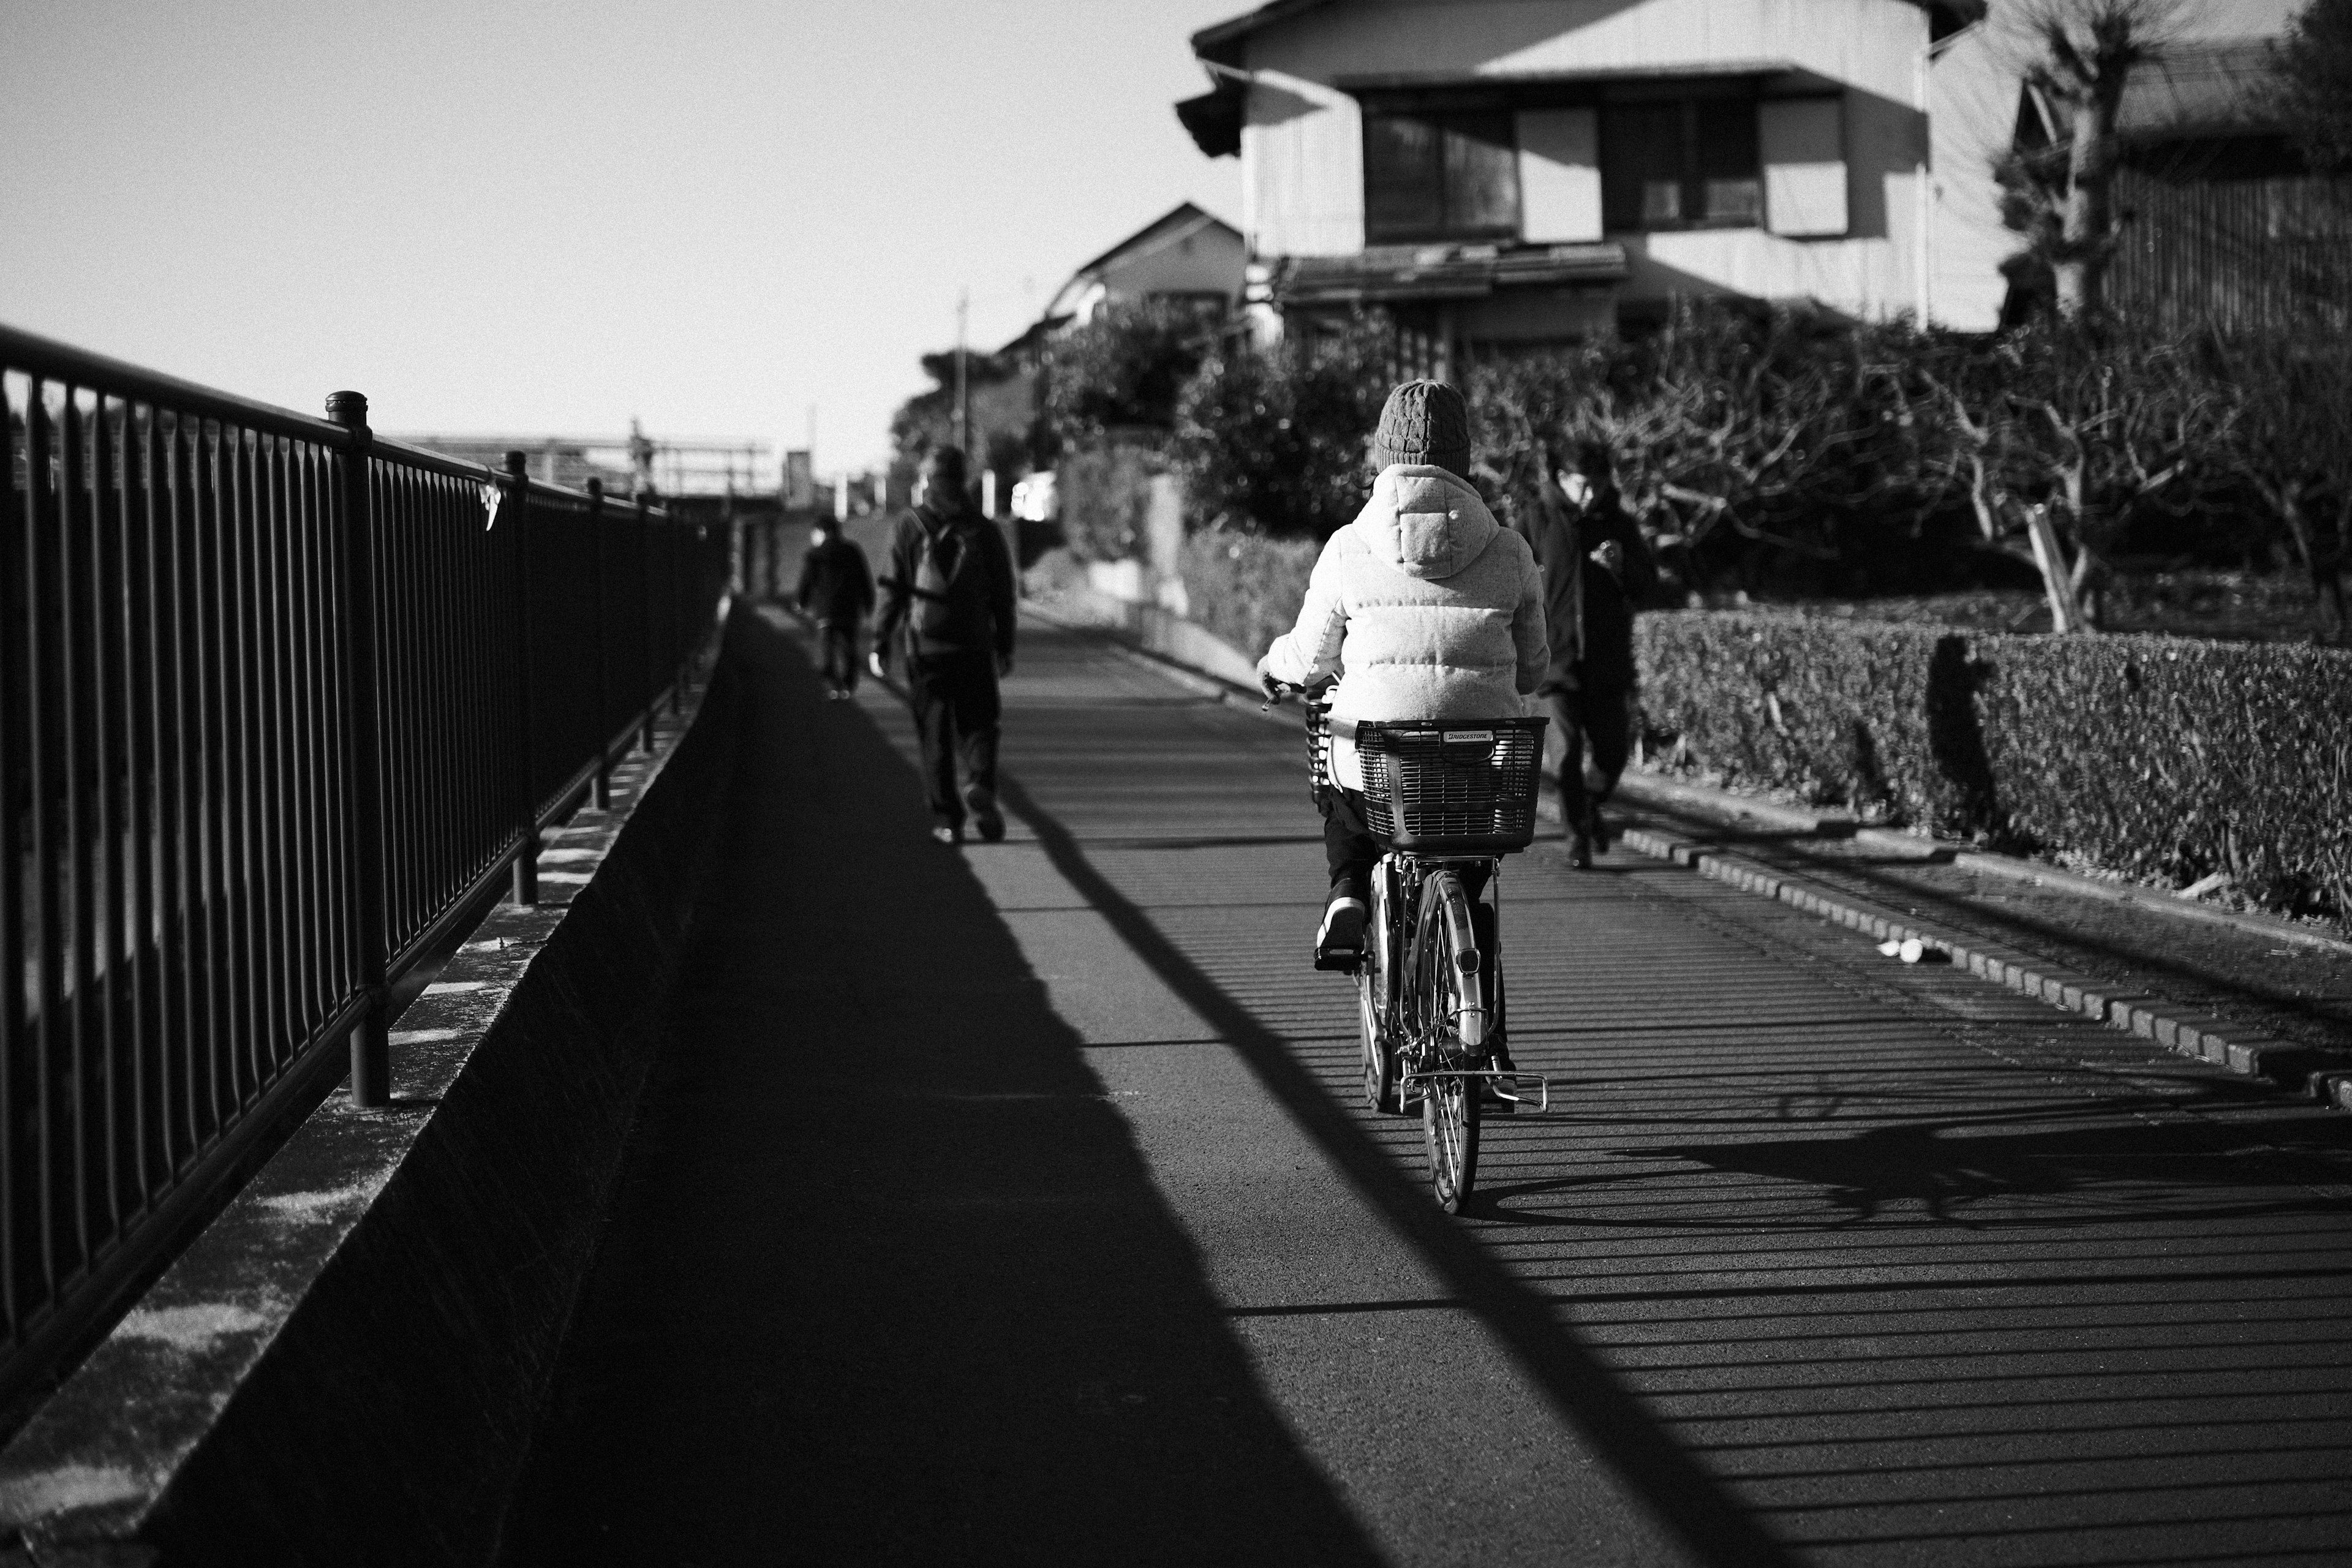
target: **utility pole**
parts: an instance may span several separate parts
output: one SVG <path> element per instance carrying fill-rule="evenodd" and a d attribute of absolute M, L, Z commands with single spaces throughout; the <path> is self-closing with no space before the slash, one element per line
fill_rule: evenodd
<path fill-rule="evenodd" d="M 964 452 L 968 459 L 971 456 L 969 385 L 966 364 L 966 347 L 969 300 L 968 284 L 961 293 L 959 301 L 955 371 L 954 444 Z"/>

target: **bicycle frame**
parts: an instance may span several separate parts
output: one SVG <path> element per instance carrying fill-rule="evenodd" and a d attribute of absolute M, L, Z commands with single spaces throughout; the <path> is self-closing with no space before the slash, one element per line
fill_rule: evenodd
<path fill-rule="evenodd" d="M 1515 1100 L 1520 1089 L 1533 1089 L 1539 1109 L 1549 1110 L 1549 1081 L 1540 1075 L 1496 1068 L 1458 1066 L 1447 1061 L 1440 1041 L 1408 1037 L 1405 1022 L 1423 1014 L 1417 988 L 1426 981 L 1415 965 L 1406 962 L 1413 945 L 1408 924 L 1421 909 L 1433 882 L 1441 903 L 1439 917 L 1454 928 L 1454 949 L 1472 960 L 1451 987 L 1459 1004 L 1449 1010 L 1454 1041 L 1462 1056 L 1482 1060 L 1493 1028 L 1503 1017 L 1505 993 L 1501 957 L 1501 862 L 1496 858 L 1428 858 L 1392 849 L 1376 865 L 1366 960 L 1358 969 L 1359 981 L 1377 987 L 1376 1014 L 1380 1035 L 1397 1059 L 1397 1109 L 1408 1110 L 1427 1093 L 1430 1083 L 1447 1079 L 1485 1080 Z M 1462 874 L 1481 870 L 1494 906 L 1493 954 L 1481 952 Z"/>

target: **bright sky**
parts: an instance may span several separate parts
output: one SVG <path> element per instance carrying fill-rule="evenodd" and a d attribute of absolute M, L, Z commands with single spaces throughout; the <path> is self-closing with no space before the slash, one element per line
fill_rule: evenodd
<path fill-rule="evenodd" d="M 608 435 L 639 416 L 650 435 L 804 441 L 813 403 L 820 471 L 863 466 L 885 454 L 890 410 L 926 384 L 916 356 L 953 343 L 957 292 L 971 288 L 972 342 L 989 348 L 1019 332 L 1075 267 L 1184 198 L 1239 221 L 1237 163 L 1201 157 L 1170 106 L 1207 88 L 1184 40 L 1196 28 L 1249 8 L 1251 0 L 0 0 L 0 321 L 248 396 L 312 412 L 338 387 L 364 391 L 379 430 Z"/>

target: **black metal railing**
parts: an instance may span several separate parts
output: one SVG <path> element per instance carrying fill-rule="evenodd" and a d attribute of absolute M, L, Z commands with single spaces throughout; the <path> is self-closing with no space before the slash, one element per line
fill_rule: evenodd
<path fill-rule="evenodd" d="M 325 421 L 220 394 L 0 327 L 0 379 L 12 470 L 0 536 L 0 1397 L 73 1345 L 251 1154 L 254 1139 L 348 1063 L 359 1103 L 386 1103 L 388 997 L 404 974 L 441 950 L 501 887 L 534 900 L 541 831 L 584 802 L 605 805 L 608 769 L 650 730 L 709 643 L 727 582 L 729 541 L 647 504 L 571 491 L 372 437 L 359 395 L 335 393 Z"/>

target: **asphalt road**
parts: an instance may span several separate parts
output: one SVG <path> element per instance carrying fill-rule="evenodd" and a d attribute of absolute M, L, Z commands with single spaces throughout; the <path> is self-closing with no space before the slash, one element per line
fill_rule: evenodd
<path fill-rule="evenodd" d="M 947 850 L 929 842 L 905 714 L 887 691 L 828 705 L 792 634 L 747 617 L 735 643 L 758 688 L 726 857 L 699 909 L 686 986 L 508 1536 L 509 1563 L 2325 1563 L 2352 1555 L 2352 1124 L 1948 970 L 1890 964 L 1854 934 L 1683 870 L 1621 854 L 1580 875 L 1552 844 L 1512 861 L 1503 892 L 1516 1054 L 1559 1083 L 1553 1114 L 1488 1125 L 1478 1195 L 1458 1219 L 1428 1201 L 1417 1125 L 1360 1109 L 1349 984 L 1306 963 L 1323 877 L 1297 737 L 1076 637 L 1031 626 L 1007 694 L 1008 843 Z"/>

